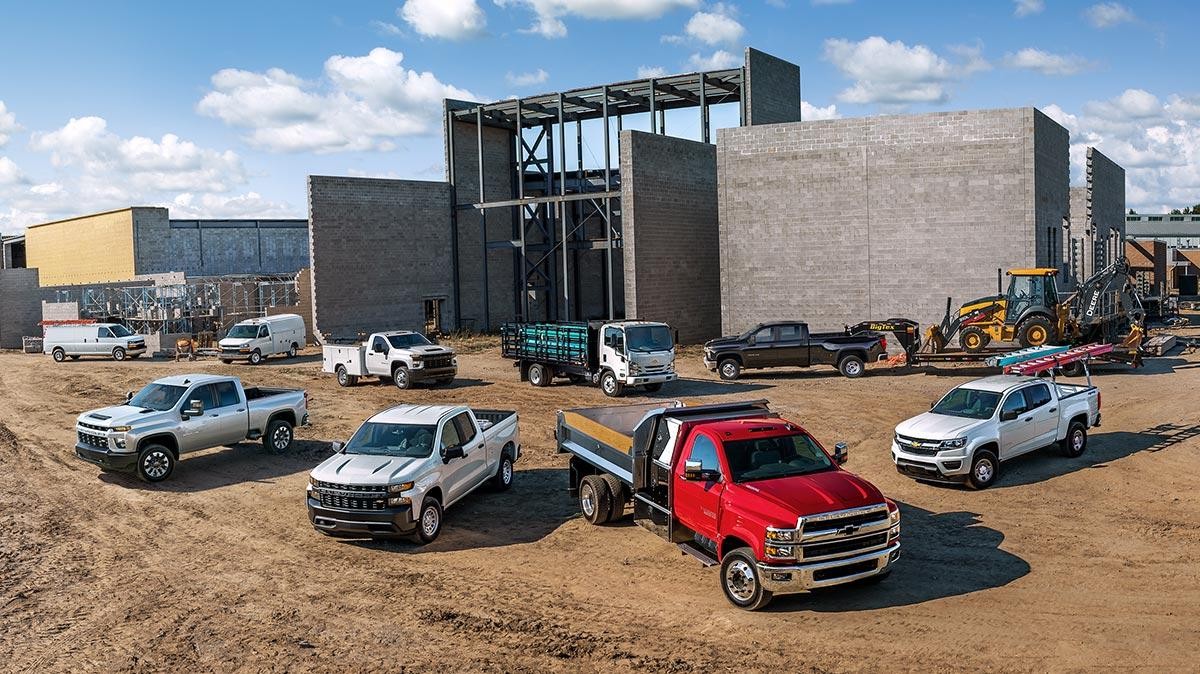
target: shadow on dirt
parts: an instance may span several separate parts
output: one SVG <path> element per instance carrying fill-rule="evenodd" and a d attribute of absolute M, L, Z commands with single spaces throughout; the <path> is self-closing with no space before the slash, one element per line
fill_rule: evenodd
<path fill-rule="evenodd" d="M 159 483 L 145 483 L 132 473 L 116 472 L 100 472 L 100 479 L 109 483 L 148 491 L 197 492 L 248 482 L 270 482 L 278 478 L 310 470 L 333 453 L 331 442 L 296 439 L 288 452 L 274 453 L 266 451 L 261 443 L 243 443 L 195 455 L 184 455 L 176 464 L 171 476 Z M 302 501 L 303 495 L 297 493 L 297 502 Z"/>
<path fill-rule="evenodd" d="M 1089 435 L 1087 447 L 1083 455 L 1073 459 L 1062 456 L 1056 446 L 1040 449 L 1002 464 L 998 479 L 992 489 L 1000 489 L 1036 483 L 1081 470 L 1106 468 L 1110 462 L 1124 458 L 1143 451 L 1157 452 L 1189 439 L 1200 437 L 1200 424 L 1185 426 L 1164 424 L 1139 432 L 1121 431 Z"/>
<path fill-rule="evenodd" d="M 751 383 L 739 381 L 731 382 L 727 381 L 686 378 L 681 378 L 675 381 L 665 384 L 660 391 L 651 393 L 637 387 L 627 389 L 626 396 L 641 396 L 660 399 L 673 399 L 683 396 L 706 396 L 737 395 L 772 388 L 772 385 Z"/>
<path fill-rule="evenodd" d="M 516 470 L 512 486 L 506 491 L 498 492 L 486 484 L 446 510 L 442 533 L 433 543 L 424 546 L 404 540 L 373 541 L 364 539 L 338 539 L 348 545 L 402 554 L 421 554 L 506 546 L 534 542 L 541 539 L 569 520 L 579 516 L 576 501 L 566 495 L 568 479 L 566 469 L 538 469 Z"/>
<path fill-rule="evenodd" d="M 413 388 L 432 390 L 449 390 L 462 388 L 483 387 L 490 386 L 494 383 L 478 379 L 468 378 L 456 378 L 452 383 L 446 384 L 435 384 L 429 381 L 419 382 L 412 383 Z M 389 378 L 373 378 L 371 379 L 361 380 L 354 386 L 378 386 L 386 388 L 395 386 L 394 382 Z"/>
<path fill-rule="evenodd" d="M 1032 568 L 1025 560 L 999 548 L 1005 537 L 1001 531 L 980 525 L 979 515 L 965 511 L 935 513 L 901 502 L 902 554 L 890 576 L 880 582 L 830 587 L 807 594 L 779 597 L 765 610 L 780 612 L 807 610 L 822 612 L 849 612 L 912 605 L 1004 586 L 1028 574 Z"/>

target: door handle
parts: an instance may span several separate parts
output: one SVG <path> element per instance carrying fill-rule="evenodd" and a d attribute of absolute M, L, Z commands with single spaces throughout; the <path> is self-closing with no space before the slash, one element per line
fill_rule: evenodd
<path fill-rule="evenodd" d="M 240 408 L 235 411 L 239 412 L 245 412 L 245 409 L 242 409 Z"/>
<path fill-rule="evenodd" d="M 1032 421 L 1032 417 L 1028 417 L 1030 418 L 1025 418 L 1023 421 L 1027 423 Z"/>
<path fill-rule="evenodd" d="M 1055 408 L 1051 408 L 1047 411 L 1052 413 L 1057 411 L 1057 410 L 1056 406 Z"/>

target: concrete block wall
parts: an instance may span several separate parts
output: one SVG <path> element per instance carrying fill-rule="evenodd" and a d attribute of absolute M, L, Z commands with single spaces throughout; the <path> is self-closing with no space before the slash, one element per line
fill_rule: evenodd
<path fill-rule="evenodd" d="M 1069 131 L 1037 109 L 1032 109 L 1032 126 L 1026 126 L 1027 130 L 1032 132 L 1033 150 L 1033 221 L 1036 235 L 1034 241 L 1035 249 L 1033 257 L 1038 267 L 1051 267 L 1060 269 L 1059 281 L 1064 281 L 1062 249 L 1064 238 L 1064 224 L 1070 221 L 1070 175 L 1069 154 L 1070 148 Z"/>
<path fill-rule="evenodd" d="M 752 48 L 745 48 L 745 59 L 746 125 L 774 124 L 801 121 L 801 83 L 799 66 Z"/>
<path fill-rule="evenodd" d="M 18 349 L 22 347 L 22 338 L 28 336 L 41 336 L 41 295 L 38 270 L 32 268 L 0 269 L 0 348 L 11 349 Z"/>
<path fill-rule="evenodd" d="M 180 264 L 184 261 L 172 248 L 168 209 L 156 207 L 132 207 L 131 212 L 134 243 L 134 274 L 156 274 L 180 270 Z"/>
<path fill-rule="evenodd" d="M 1086 172 L 1091 216 L 1095 229 L 1095 244 L 1096 258 L 1094 262 L 1096 271 L 1112 263 L 1122 254 L 1126 230 L 1125 217 L 1125 170 L 1094 147 L 1088 147 Z"/>
<path fill-rule="evenodd" d="M 910 317 L 926 325 L 942 319 L 947 295 L 958 303 L 995 292 L 996 270 L 1038 265 L 1038 224 L 1055 213 L 1059 224 L 1068 210 L 1065 131 L 1031 108 L 846 119 L 724 129 L 718 132 L 718 155 L 722 312 L 722 330 L 729 334 L 772 319 L 803 319 L 817 329 L 834 329 L 869 318 Z M 1061 177 L 1054 166 L 1042 167 L 1043 177 L 1038 179 L 1038 164 L 1062 147 Z"/>
<path fill-rule="evenodd" d="M 308 183 L 313 322 L 315 333 L 340 337 L 353 337 L 358 334 L 391 329 L 424 329 L 424 299 L 444 299 L 443 309 L 448 324 L 453 324 L 451 257 L 451 189 L 449 183 L 340 177 L 309 176 Z"/>
<path fill-rule="evenodd" d="M 1093 268 L 1093 245 L 1094 237 L 1091 232 L 1088 214 L 1088 187 L 1084 186 L 1074 186 L 1069 188 L 1069 226 L 1066 238 L 1066 250 L 1064 254 L 1068 269 L 1060 286 L 1065 289 L 1073 289 L 1081 281 L 1090 275 Z"/>
<path fill-rule="evenodd" d="M 682 343 L 697 343 L 719 336 L 721 327 L 719 239 L 715 145 L 678 138 L 628 130 L 622 132 L 620 164 L 622 177 L 621 194 L 624 247 L 625 312 L 627 316 L 667 322 L 676 329 Z"/>
<path fill-rule="evenodd" d="M 171 220 L 168 235 L 170 261 L 166 266 L 171 270 L 184 272 L 189 276 L 209 276 L 263 274 L 293 274 L 309 265 L 307 220 Z"/>

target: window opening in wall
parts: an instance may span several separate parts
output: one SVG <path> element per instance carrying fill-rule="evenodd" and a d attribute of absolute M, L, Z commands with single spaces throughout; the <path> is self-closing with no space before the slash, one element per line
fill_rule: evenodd
<path fill-rule="evenodd" d="M 440 298 L 430 298 L 424 300 L 424 332 L 428 335 L 439 335 L 443 334 L 443 317 L 444 299 Z"/>

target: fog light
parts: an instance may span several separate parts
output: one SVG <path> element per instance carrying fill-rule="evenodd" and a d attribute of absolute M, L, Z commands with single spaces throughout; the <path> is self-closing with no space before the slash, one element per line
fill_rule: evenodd
<path fill-rule="evenodd" d="M 411 497 L 394 497 L 388 499 L 386 503 L 390 506 L 400 506 L 411 505 Z"/>
<path fill-rule="evenodd" d="M 126 440 L 123 438 L 115 438 L 114 441 L 115 446 L 122 449 L 126 448 Z"/>
<path fill-rule="evenodd" d="M 772 572 L 770 575 L 772 581 L 787 582 L 792 579 L 792 574 L 785 572 Z"/>
<path fill-rule="evenodd" d="M 962 465 L 962 461 L 947 461 L 943 463 L 946 470 L 958 470 Z"/>

